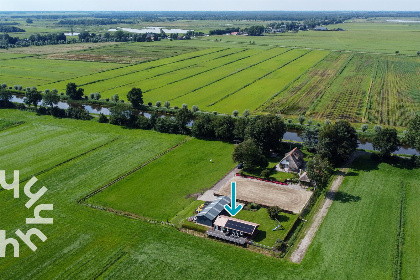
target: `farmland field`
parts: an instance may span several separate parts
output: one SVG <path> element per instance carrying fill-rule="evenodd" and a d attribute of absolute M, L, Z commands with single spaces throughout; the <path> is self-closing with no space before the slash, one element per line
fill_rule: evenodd
<path fill-rule="evenodd" d="M 361 44 L 353 44 L 359 36 L 375 33 L 378 44 L 388 36 L 417 36 L 416 27 L 412 25 L 359 22 L 342 24 L 346 32 L 319 32 L 311 31 L 295 33 L 273 34 L 252 38 L 244 36 L 215 36 L 194 38 L 190 40 L 137 43 L 110 43 L 61 45 L 23 48 L 0 51 L 0 83 L 5 83 L 9 86 L 20 85 L 24 87 L 35 86 L 40 90 L 55 89 L 64 93 L 67 83 L 73 82 L 84 89 L 85 96 L 95 92 L 100 92 L 102 100 L 117 95 L 126 102 L 126 93 L 134 86 L 142 89 L 145 103 L 170 101 L 171 106 L 196 105 L 203 111 L 231 114 L 233 110 L 249 110 L 255 114 L 276 113 L 293 118 L 301 114 L 313 119 L 346 119 L 355 123 L 365 122 L 396 126 L 406 126 L 411 117 L 420 110 L 420 83 L 417 77 L 420 70 L 420 57 L 415 56 L 411 38 L 405 41 L 406 45 L 398 50 L 400 55 L 390 51 L 395 45 L 380 49 L 371 43 L 361 39 Z M 190 24 L 185 22 L 182 26 Z"/>
<path fill-rule="evenodd" d="M 124 179 L 89 199 L 89 203 L 97 204 L 151 218 L 162 220 L 170 219 L 194 200 L 193 194 L 198 193 L 211 187 L 230 170 L 235 166 L 230 157 L 233 150 L 233 145 L 217 142 L 208 142 L 201 140 L 194 139 L 187 142 Z"/>
<path fill-rule="evenodd" d="M 9 172 L 16 168 L 12 162 L 18 157 L 20 166 L 29 165 L 22 171 L 21 179 L 37 173 L 39 184 L 45 185 L 49 190 L 39 201 L 54 204 L 54 210 L 43 215 L 54 218 L 54 224 L 38 226 L 48 238 L 44 243 L 34 237 L 33 242 L 39 247 L 35 254 L 22 242 L 20 258 L 6 257 L 0 264 L 0 278 L 5 279 L 90 278 L 152 278 L 156 279 L 183 278 L 194 279 L 203 275 L 214 278 L 271 279 L 393 279 L 393 259 L 396 254 L 396 243 L 400 217 L 401 195 L 405 191 L 404 226 L 404 244 L 402 248 L 402 279 L 414 279 L 419 273 L 419 248 L 420 230 L 418 226 L 420 169 L 405 169 L 403 165 L 378 164 L 365 157 L 355 161 L 313 243 L 300 266 L 224 243 L 189 235 L 166 226 L 156 225 L 98 210 L 78 204 L 78 199 L 167 149 L 185 140 L 184 136 L 167 135 L 148 131 L 129 130 L 107 124 L 99 124 L 93 121 L 81 121 L 66 119 L 57 119 L 14 110 L 0 110 L 0 118 L 12 121 L 24 121 L 24 124 L 1 131 L 1 168 Z M 9 238 L 18 227 L 24 232 L 30 228 L 24 224 L 25 218 L 33 214 L 22 205 L 27 201 L 23 194 L 20 199 L 12 199 L 12 191 L 0 191 L 2 225 Z M 30 142 L 38 138 L 46 146 L 64 151 L 49 155 L 53 158 L 39 174 L 39 168 L 30 163 L 31 158 L 42 156 L 42 151 L 16 148 L 13 153 L 5 150 L 19 141 L 20 147 L 24 148 L 25 143 L 22 139 L 31 131 Z M 222 155 L 226 144 L 191 140 L 170 152 L 195 155 L 192 160 L 201 158 L 196 148 L 204 149 L 205 153 L 218 146 Z M 159 181 L 163 179 L 172 161 L 163 158 L 150 174 L 164 174 L 147 181 L 157 186 Z M 77 138 L 60 139 L 59 133 L 71 130 L 90 143 L 82 152 Z M 80 154 L 90 147 L 98 148 L 66 162 L 72 155 Z M 230 270 L 213 269 L 222 266 L 228 261 L 230 265 Z M 189 180 L 189 170 L 184 170 L 183 176 Z M 128 199 L 135 201 L 141 199 L 133 195 Z M 104 147 L 100 144 L 115 139 Z M 149 205 L 158 210 L 161 205 Z M 7 256 L 13 251 L 8 247 Z M 200 189 L 194 185 L 192 191 Z"/>

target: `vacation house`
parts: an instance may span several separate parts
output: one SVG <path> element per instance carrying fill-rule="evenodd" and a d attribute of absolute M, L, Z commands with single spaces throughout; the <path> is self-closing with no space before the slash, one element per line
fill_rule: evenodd
<path fill-rule="evenodd" d="M 221 215 L 216 218 L 213 225 L 213 229 L 209 229 L 207 232 L 209 236 L 228 241 L 238 244 L 242 245 L 246 243 L 250 239 L 254 238 L 258 234 L 258 230 L 259 224 L 254 223 L 230 217 L 223 215 Z"/>
<path fill-rule="evenodd" d="M 298 148 L 294 148 L 293 150 L 288 153 L 286 153 L 284 158 L 276 165 L 276 170 L 279 171 L 293 172 L 297 172 L 304 167 L 305 163 L 303 159 L 304 155 Z"/>

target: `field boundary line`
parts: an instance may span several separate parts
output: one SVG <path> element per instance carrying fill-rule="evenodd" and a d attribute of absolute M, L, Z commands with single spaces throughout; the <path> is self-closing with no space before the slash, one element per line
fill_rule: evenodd
<path fill-rule="evenodd" d="M 400 191 L 400 197 L 399 214 L 397 224 L 397 228 L 396 245 L 394 258 L 393 263 L 393 279 L 397 280 L 402 279 L 402 264 L 403 266 L 402 260 L 403 254 L 404 236 L 405 214 L 405 208 L 406 190 L 404 182 L 401 182 Z"/>
<path fill-rule="evenodd" d="M 202 63 L 206 63 L 210 61 L 215 60 L 231 55 L 237 54 L 241 52 L 247 50 L 245 49 L 243 50 L 231 53 L 225 54 L 216 58 L 211 60 L 207 60 L 193 64 L 178 68 L 166 72 L 160 73 L 142 80 L 138 80 L 133 82 L 131 82 L 102 90 L 103 91 L 99 91 L 102 92 L 115 89 L 134 84 L 138 83 L 140 81 L 146 81 L 164 75 L 178 71 L 196 66 L 201 64 Z M 182 80 L 186 78 L 183 78 L 183 79 L 172 82 L 169 83 L 155 88 L 143 91 L 143 93 L 147 93 L 148 92 L 165 86 Z M 104 81 L 133 74 L 138 72 L 132 72 L 134 73 L 130 73 L 124 74 L 103 80 Z M 209 71 L 210 70 L 208 70 L 192 75 L 188 77 L 187 78 Z M 165 65 L 173 64 L 171 63 L 164 65 L 161 66 L 167 66 Z M 219 66 L 212 68 L 214 69 L 221 66 Z M 229 48 L 227 49 L 222 49 L 225 50 L 230 50 Z M 151 68 L 147 69 L 144 69 L 146 70 L 153 69 Z M 142 70 L 137 71 L 139 72 L 144 71 Z M 96 82 L 100 82 L 99 80 Z M 209 53 L 212 54 L 214 53 Z"/>
<path fill-rule="evenodd" d="M 87 151 L 73 157 L 55 165 L 47 168 L 43 170 L 29 176 L 19 181 L 21 183 L 26 181 L 30 179 L 35 176 L 35 177 L 39 175 L 47 172 L 51 170 L 67 163 L 83 156 L 92 152 L 105 146 L 114 142 L 120 138 L 118 137 L 91 149 Z"/>
<path fill-rule="evenodd" d="M 314 68 L 320 63 L 330 56 L 332 52 L 331 52 L 324 57 L 309 68 L 300 75 L 293 80 L 285 86 L 279 91 L 277 92 L 263 103 L 252 112 L 254 112 L 259 111 L 257 110 L 263 109 L 261 108 L 272 100 L 277 96 L 286 90 L 291 86 L 299 79 L 308 72 L 312 69 Z"/>
<path fill-rule="evenodd" d="M 131 74 L 137 73 L 146 70 L 148 70 L 175 63 L 190 59 L 211 54 L 230 49 L 231 48 L 223 48 L 216 51 L 183 59 L 172 62 L 146 68 L 141 70 L 137 70 L 124 74 L 115 76 L 105 79 L 92 81 L 87 83 L 81 84 L 78 86 L 83 86 L 103 81 L 126 75 Z M 132 67 L 145 63 L 157 61 L 159 60 L 159 58 L 151 60 L 127 65 L 125 65 L 105 70 L 92 73 L 75 77 L 62 80 L 59 80 L 55 81 L 45 84 L 45 86 L 56 83 L 68 81 L 72 81 L 72 80 L 97 74 L 112 71 L 119 70 L 117 69 Z M 171 56 L 169 57 L 165 57 L 168 58 L 177 57 L 175 56 Z"/>
<path fill-rule="evenodd" d="M 355 55 L 356 54 L 352 53 L 342 67 L 337 72 L 331 80 L 330 78 L 330 80 L 325 88 L 317 98 L 313 101 L 312 105 L 308 108 L 307 112 L 310 112 L 315 110 L 323 96 L 328 92 L 333 84 L 338 78 L 346 68 Z"/>
<path fill-rule="evenodd" d="M 368 112 L 369 108 L 368 109 L 371 97 L 371 92 L 372 86 L 376 77 L 377 71 L 378 69 L 379 59 L 377 59 L 375 65 L 375 66 L 372 77 L 371 76 L 371 81 L 369 86 L 366 98 L 362 120 L 362 122 L 366 122 L 367 117 L 366 116 Z"/>
<path fill-rule="evenodd" d="M 124 249 L 119 249 L 118 251 L 114 253 L 106 263 L 102 270 L 92 277 L 92 279 L 97 279 L 102 275 L 111 267 L 119 261 L 129 253 L 123 250 Z"/>
<path fill-rule="evenodd" d="M 327 214 L 334 200 L 335 196 L 345 177 L 353 160 L 362 155 L 367 153 L 365 152 L 357 151 L 352 154 L 350 158 L 339 171 L 341 174 L 336 175 L 333 181 L 320 206 L 320 207 L 313 217 L 312 222 L 308 229 L 296 248 L 291 254 L 290 259 L 292 262 L 300 264 L 317 233 Z"/>
<path fill-rule="evenodd" d="M 297 57 L 292 60 L 273 70 L 269 72 L 249 83 L 231 93 L 228 94 L 216 101 L 206 106 L 210 107 L 231 96 L 242 90 L 260 80 L 268 76 L 278 70 L 279 70 L 293 62 L 297 60 L 311 52 L 313 50 L 309 50 L 309 51 Z"/>
<path fill-rule="evenodd" d="M 264 60 L 245 67 L 229 74 L 221 78 L 215 80 L 211 82 L 194 89 L 188 92 L 171 99 L 168 101 L 172 101 L 176 99 L 187 95 L 206 87 L 218 82 L 222 80 L 230 77 L 236 74 L 246 70 L 259 64 L 264 62 L 281 55 L 292 50 L 293 49 L 289 49 L 285 51 L 272 57 L 268 58 Z M 266 50 L 264 51 L 268 51 L 274 49 L 274 47 Z M 250 55 L 249 57 L 246 57 L 243 59 L 251 57 Z"/>
<path fill-rule="evenodd" d="M 251 57 L 251 55 L 247 55 L 247 56 L 242 57 L 233 61 L 228 62 L 223 64 L 194 74 L 166 84 L 155 88 L 144 91 L 144 93 L 150 92 L 150 91 L 158 89 L 166 86 L 169 85 L 185 80 L 196 76 L 202 74 L 216 69 L 230 64 L 241 60 L 247 58 Z M 242 52 L 246 51 L 246 49 L 237 52 L 225 55 L 219 57 L 214 59 L 215 60 L 228 56 L 241 53 Z M 170 99 L 170 101 L 176 98 L 178 98 L 176 97 L 172 99 Z M 173 72 L 178 70 L 174 70 L 170 72 Z M 210 60 L 208 60 L 204 62 L 208 62 Z M 187 68 L 192 66 L 187 66 L 189 67 L 184 67 Z M 198 62 L 197 64 L 194 65 L 198 65 Z"/>
<path fill-rule="evenodd" d="M 0 132 L 13 128 L 17 127 L 23 124 L 25 124 L 25 122 L 23 121 L 18 121 L 13 124 L 9 126 L 4 127 L 0 129 Z"/>
<path fill-rule="evenodd" d="M 147 161 L 138 166 L 119 176 L 102 186 L 98 188 L 81 198 L 77 200 L 78 203 L 82 203 L 84 202 L 91 197 L 103 191 L 109 187 L 120 181 L 124 179 L 130 175 L 146 166 L 152 162 L 156 160 L 180 146 L 193 139 L 192 137 L 187 137 L 187 138 L 168 149 L 147 160 Z"/>

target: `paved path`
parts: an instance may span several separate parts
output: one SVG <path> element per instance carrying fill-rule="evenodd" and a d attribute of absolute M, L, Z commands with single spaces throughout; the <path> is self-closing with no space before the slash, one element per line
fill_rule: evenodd
<path fill-rule="evenodd" d="M 236 167 L 228 173 L 212 187 L 204 193 L 204 194 L 197 198 L 197 200 L 208 201 L 212 201 L 217 198 L 214 194 L 214 192 L 219 190 L 228 182 L 235 176 L 235 174 L 239 172 L 240 170 Z"/>
<path fill-rule="evenodd" d="M 323 220 L 327 214 L 329 209 L 342 182 L 348 170 L 348 166 L 352 163 L 355 158 L 363 154 L 366 154 L 366 152 L 356 151 L 351 157 L 344 167 L 340 169 L 339 174 L 335 179 L 326 195 L 323 204 L 319 210 L 315 215 L 313 219 L 312 223 L 307 231 L 305 236 L 291 255 L 290 260 L 295 263 L 300 263 L 305 256 L 306 252 L 309 247 Z"/>

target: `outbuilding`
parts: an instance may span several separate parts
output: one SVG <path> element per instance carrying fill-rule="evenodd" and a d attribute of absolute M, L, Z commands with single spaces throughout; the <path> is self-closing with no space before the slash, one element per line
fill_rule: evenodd
<path fill-rule="evenodd" d="M 217 216 L 222 215 L 228 215 L 227 211 L 225 210 L 224 206 L 230 203 L 231 201 L 230 197 L 224 196 L 220 196 L 212 202 L 198 214 L 196 216 L 196 223 L 211 227 L 212 227 L 215 220 Z"/>

